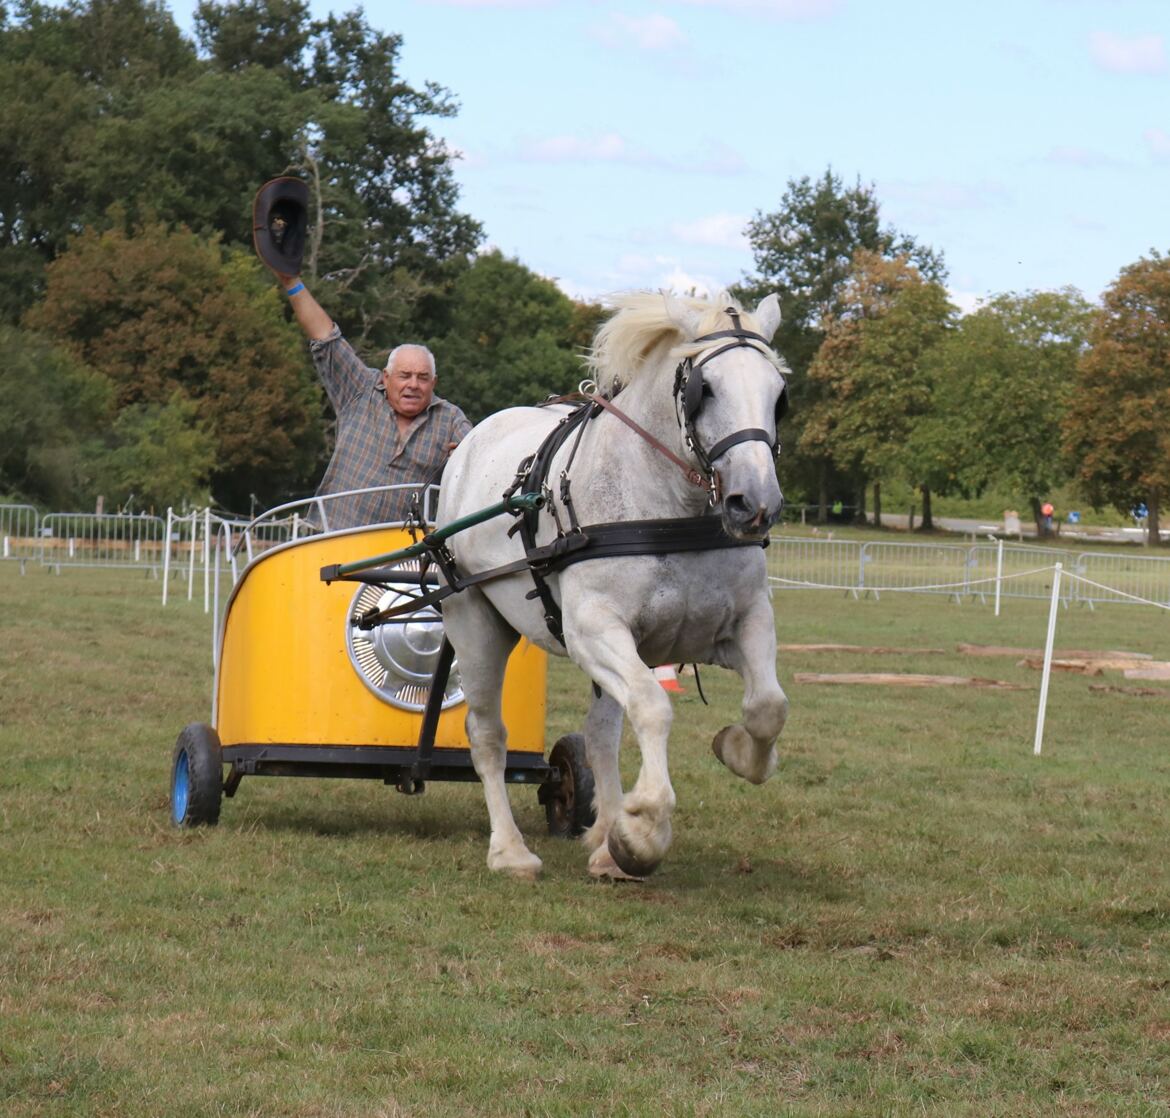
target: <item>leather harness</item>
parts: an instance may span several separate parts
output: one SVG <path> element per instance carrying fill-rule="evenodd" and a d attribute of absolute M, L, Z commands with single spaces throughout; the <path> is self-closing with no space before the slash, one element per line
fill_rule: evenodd
<path fill-rule="evenodd" d="M 703 397 L 703 366 L 718 355 L 736 347 L 768 348 L 766 338 L 741 328 L 738 313 L 729 309 L 735 328 L 698 337 L 696 343 L 732 339 L 697 360 L 685 358 L 675 371 L 674 395 L 687 446 L 700 462 L 701 471 L 697 471 L 603 396 L 585 392 L 569 397 L 554 398 L 546 403 L 581 401 L 547 435 L 536 452 L 522 461 L 504 499 L 516 493 L 543 495 L 558 532 L 549 544 L 537 545 L 540 510 L 521 512 L 507 534 L 518 534 L 525 550 L 525 558 L 474 574 L 462 574 L 444 541 L 429 546 L 417 576 L 421 587 L 433 583 L 434 588 L 386 610 L 371 609 L 354 620 L 362 628 L 372 628 L 389 618 L 432 605 L 468 587 L 513 573 L 529 570 L 535 587 L 526 597 L 540 600 L 548 630 L 559 643 L 564 644 L 562 611 L 548 582 L 550 576 L 577 562 L 601 558 L 658 555 L 742 547 L 766 547 L 769 540 L 738 540 L 728 535 L 717 515 L 609 522 L 580 526 L 573 506 L 569 472 L 588 421 L 608 410 L 681 468 L 690 483 L 709 491 L 712 509 L 719 501 L 718 482 L 712 463 L 730 447 L 746 441 L 765 441 L 777 452 L 778 444 L 764 429 L 748 428 L 732 433 L 708 449 L 703 448 L 694 427 Z M 560 476 L 559 497 L 569 522 L 566 529 L 553 505 L 547 481 L 553 458 L 575 434 L 576 439 Z M 375 584 L 402 580 L 406 572 L 383 566 L 346 577 Z M 777 423 L 787 409 L 786 387 L 775 406 Z M 446 586 L 427 570 L 432 560 L 444 574 Z"/>

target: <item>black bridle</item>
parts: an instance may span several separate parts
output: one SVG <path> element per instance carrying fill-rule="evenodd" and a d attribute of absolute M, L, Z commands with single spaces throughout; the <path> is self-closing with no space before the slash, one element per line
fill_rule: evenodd
<path fill-rule="evenodd" d="M 761 428 L 747 428 L 734 432 L 707 448 L 702 445 L 695 424 L 702 405 L 704 384 L 703 367 L 716 357 L 733 349 L 744 347 L 771 352 L 768 339 L 741 326 L 739 313 L 730 307 L 725 311 L 732 319 L 734 329 L 713 332 L 695 339 L 695 344 L 733 339 L 703 354 L 697 362 L 691 356 L 680 362 L 676 370 L 673 391 L 680 426 L 683 431 L 687 448 L 694 454 L 707 478 L 714 503 L 717 489 L 713 463 L 731 447 L 747 441 L 764 441 L 776 456 L 780 449 L 778 434 L 774 437 Z M 775 413 L 776 427 L 789 408 L 786 384 L 777 401 Z"/>

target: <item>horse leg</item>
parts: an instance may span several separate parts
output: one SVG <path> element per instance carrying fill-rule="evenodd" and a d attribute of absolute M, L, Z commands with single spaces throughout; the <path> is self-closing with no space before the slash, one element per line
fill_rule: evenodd
<path fill-rule="evenodd" d="M 468 710 L 466 725 L 473 765 L 482 784 L 491 827 L 487 864 L 491 870 L 505 872 L 519 878 L 534 880 L 541 870 L 541 860 L 529 851 L 513 818 L 505 780 L 507 733 L 501 714 L 502 690 L 508 657 L 517 641 L 517 635 L 483 597 L 473 590 L 465 592 L 455 610 L 449 604 L 444 617 L 445 629 L 458 654 L 461 679 Z"/>
<path fill-rule="evenodd" d="M 615 864 L 628 876 L 643 877 L 655 871 L 671 843 L 671 817 L 676 800 L 667 769 L 667 745 L 672 717 L 671 702 L 648 667 L 640 660 L 630 630 L 616 617 L 600 617 L 591 613 L 587 633 L 566 624 L 566 640 L 575 661 L 628 716 L 638 740 L 642 762 L 636 783 L 614 812 L 612 801 L 600 799 L 620 794 L 616 745 L 599 750 L 602 768 L 598 806 L 599 824 L 613 812 L 606 834 L 606 847 Z M 595 827 L 590 837 L 598 838 L 601 832 Z M 603 709 L 597 718 L 606 717 Z"/>
<path fill-rule="evenodd" d="M 763 784 L 774 772 L 779 761 L 775 743 L 787 719 L 788 700 L 776 677 L 776 644 L 774 622 L 770 603 L 765 599 L 763 608 L 749 610 L 740 625 L 739 641 L 725 663 L 742 676 L 745 687 L 742 709 L 743 722 L 725 727 L 714 736 L 712 748 L 717 758 L 734 773 L 755 784 Z"/>
<path fill-rule="evenodd" d="M 619 751 L 623 718 L 621 706 L 603 690 L 594 698 L 584 724 L 587 758 L 594 777 L 596 821 L 581 838 L 591 853 L 588 872 L 597 877 L 626 878 L 634 876 L 622 871 L 609 852 L 607 841 L 610 830 L 622 806 L 622 792 L 619 767 Z"/>

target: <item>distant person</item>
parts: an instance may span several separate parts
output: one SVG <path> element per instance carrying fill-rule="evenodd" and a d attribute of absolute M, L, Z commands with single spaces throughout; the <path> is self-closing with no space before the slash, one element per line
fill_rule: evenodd
<path fill-rule="evenodd" d="M 260 190 L 253 210 L 257 252 L 282 284 L 297 320 L 308 339 L 312 361 L 337 415 L 336 447 L 316 494 L 322 495 L 386 485 L 417 485 L 436 480 L 447 457 L 472 426 L 460 408 L 435 395 L 437 379 L 434 357 L 426 346 L 406 342 L 390 352 L 385 368 L 379 371 L 362 361 L 299 277 L 308 191 L 298 179 L 276 179 Z M 413 491 L 403 489 L 332 500 L 324 504 L 329 529 L 403 520 L 408 514 Z"/>
<path fill-rule="evenodd" d="M 1046 502 L 1041 506 L 1042 522 L 1045 536 L 1051 534 L 1053 529 L 1053 525 L 1054 507 L 1051 502 Z"/>

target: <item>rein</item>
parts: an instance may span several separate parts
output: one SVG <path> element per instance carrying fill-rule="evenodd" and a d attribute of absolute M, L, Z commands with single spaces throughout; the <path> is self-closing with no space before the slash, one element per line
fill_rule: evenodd
<path fill-rule="evenodd" d="M 579 525 L 573 506 L 569 473 L 588 420 L 606 410 L 681 470 L 688 484 L 707 491 L 713 509 L 719 502 L 719 479 L 712 462 L 733 445 L 747 441 L 764 441 L 777 450 L 777 442 L 763 429 L 749 427 L 726 436 L 709 449 L 703 448 L 693 425 L 702 402 L 702 366 L 721 354 L 737 347 L 768 348 L 767 339 L 740 326 L 738 311 L 727 309 L 735 328 L 695 338 L 696 343 L 731 340 L 703 354 L 697 362 L 688 357 L 677 365 L 674 383 L 676 414 L 688 448 L 698 459 L 702 470 L 696 469 L 604 396 L 587 390 L 545 401 L 550 404 L 582 401 L 558 422 L 536 451 L 521 462 L 501 503 L 431 533 L 403 551 L 350 564 L 322 568 L 321 579 L 327 582 L 337 579 L 378 583 L 402 581 L 404 573 L 384 564 L 415 555 L 422 556 L 418 578 L 420 594 L 388 609 L 372 608 L 353 620 L 361 629 L 371 629 L 382 622 L 441 602 L 445 597 L 481 582 L 527 570 L 535 586 L 526 596 L 540 600 L 551 636 L 564 645 L 562 612 L 547 578 L 575 562 L 605 557 L 667 555 L 689 551 L 768 546 L 768 539 L 740 540 L 725 534 L 720 517 L 709 515 Z M 506 513 L 518 518 L 507 534 L 519 533 L 525 554 L 524 558 L 488 570 L 466 575 L 460 573 L 445 538 L 473 524 Z M 547 481 L 553 458 L 575 433 L 576 439 L 560 476 L 560 498 L 570 522 L 567 532 L 560 520 Z M 550 510 L 557 534 L 547 545 L 536 544 L 540 509 Z M 427 569 L 432 560 L 443 573 L 446 584 L 424 589 L 433 579 Z M 787 405 L 785 392 L 777 404 L 777 421 Z"/>
<path fill-rule="evenodd" d="M 584 397 L 615 416 L 633 430 L 651 446 L 679 467 L 687 481 L 694 486 L 715 492 L 715 483 L 704 478 L 702 474 L 622 411 L 606 398 L 595 393 L 583 392 Z"/>

